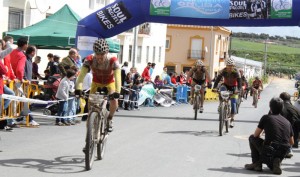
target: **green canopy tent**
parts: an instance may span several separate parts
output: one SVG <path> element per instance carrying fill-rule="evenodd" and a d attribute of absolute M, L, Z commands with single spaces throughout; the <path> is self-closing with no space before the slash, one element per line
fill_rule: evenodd
<path fill-rule="evenodd" d="M 45 19 L 37 23 L 22 29 L 6 32 L 2 35 L 9 35 L 15 38 L 13 40 L 17 40 L 21 37 L 27 37 L 30 44 L 36 46 L 40 49 L 67 49 L 75 46 L 75 38 L 78 21 L 81 20 L 80 16 L 73 11 L 68 5 L 64 5 L 62 8 L 52 15 Z M 118 41 L 111 39 L 107 39 L 110 46 L 110 52 L 118 53 L 120 49 L 120 46 Z"/>

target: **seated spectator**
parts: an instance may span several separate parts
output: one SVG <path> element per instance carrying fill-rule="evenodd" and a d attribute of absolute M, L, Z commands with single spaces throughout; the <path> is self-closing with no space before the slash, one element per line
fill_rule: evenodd
<path fill-rule="evenodd" d="M 176 75 L 178 74 L 174 73 L 170 73 L 172 74 L 170 75 L 172 84 L 177 84 L 177 76 Z"/>
<path fill-rule="evenodd" d="M 176 82 L 179 83 L 181 85 L 186 84 L 186 77 L 185 79 L 184 74 L 182 71 L 178 77 L 177 75 Z"/>
<path fill-rule="evenodd" d="M 171 87 L 176 87 L 176 84 L 175 84 L 171 82 L 171 78 L 173 75 L 173 73 L 168 73 L 170 74 L 166 76 L 164 80 L 164 86 Z"/>
<path fill-rule="evenodd" d="M 155 87 L 160 88 L 162 88 L 163 84 L 163 81 L 161 80 L 159 75 L 157 75 L 154 80 Z"/>

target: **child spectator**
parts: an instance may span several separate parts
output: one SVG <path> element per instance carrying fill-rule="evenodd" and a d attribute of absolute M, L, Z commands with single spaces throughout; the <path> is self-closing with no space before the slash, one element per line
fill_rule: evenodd
<path fill-rule="evenodd" d="M 163 85 L 163 81 L 161 80 L 159 75 L 156 75 L 156 76 L 154 80 L 155 87 L 160 89 L 160 87 L 161 89 Z"/>
<path fill-rule="evenodd" d="M 68 69 L 66 73 L 67 73 L 66 75 L 61 81 L 59 85 L 58 90 L 56 94 L 56 97 L 59 101 L 59 105 L 58 116 L 61 117 L 65 116 L 67 115 L 68 107 L 68 102 L 70 87 L 70 82 L 75 78 L 76 72 L 72 69 Z M 56 125 L 61 126 L 65 125 L 69 125 L 71 124 L 67 123 L 65 118 L 56 118 Z"/>
<path fill-rule="evenodd" d="M 130 104 L 130 108 L 133 110 L 139 110 L 139 106 L 137 100 L 138 102 L 139 96 L 139 91 L 140 91 L 142 87 L 142 83 L 141 85 L 140 80 L 136 80 L 133 85 L 132 88 L 133 91 L 132 92 L 130 100 L 131 100 Z"/>

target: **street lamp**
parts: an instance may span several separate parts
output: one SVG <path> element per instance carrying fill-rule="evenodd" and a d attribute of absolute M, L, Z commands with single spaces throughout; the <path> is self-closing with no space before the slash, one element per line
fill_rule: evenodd
<path fill-rule="evenodd" d="M 249 56 L 249 54 L 245 54 L 244 61 L 244 76 L 246 73 L 246 56 Z"/>

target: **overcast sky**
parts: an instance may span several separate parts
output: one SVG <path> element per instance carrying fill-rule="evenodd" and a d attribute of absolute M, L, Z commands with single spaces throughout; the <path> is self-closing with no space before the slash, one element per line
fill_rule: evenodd
<path fill-rule="evenodd" d="M 233 32 L 237 32 L 254 33 L 260 34 L 263 33 L 268 34 L 271 36 L 279 35 L 280 36 L 285 36 L 300 37 L 300 27 L 227 27 L 225 28 L 232 30 Z"/>

